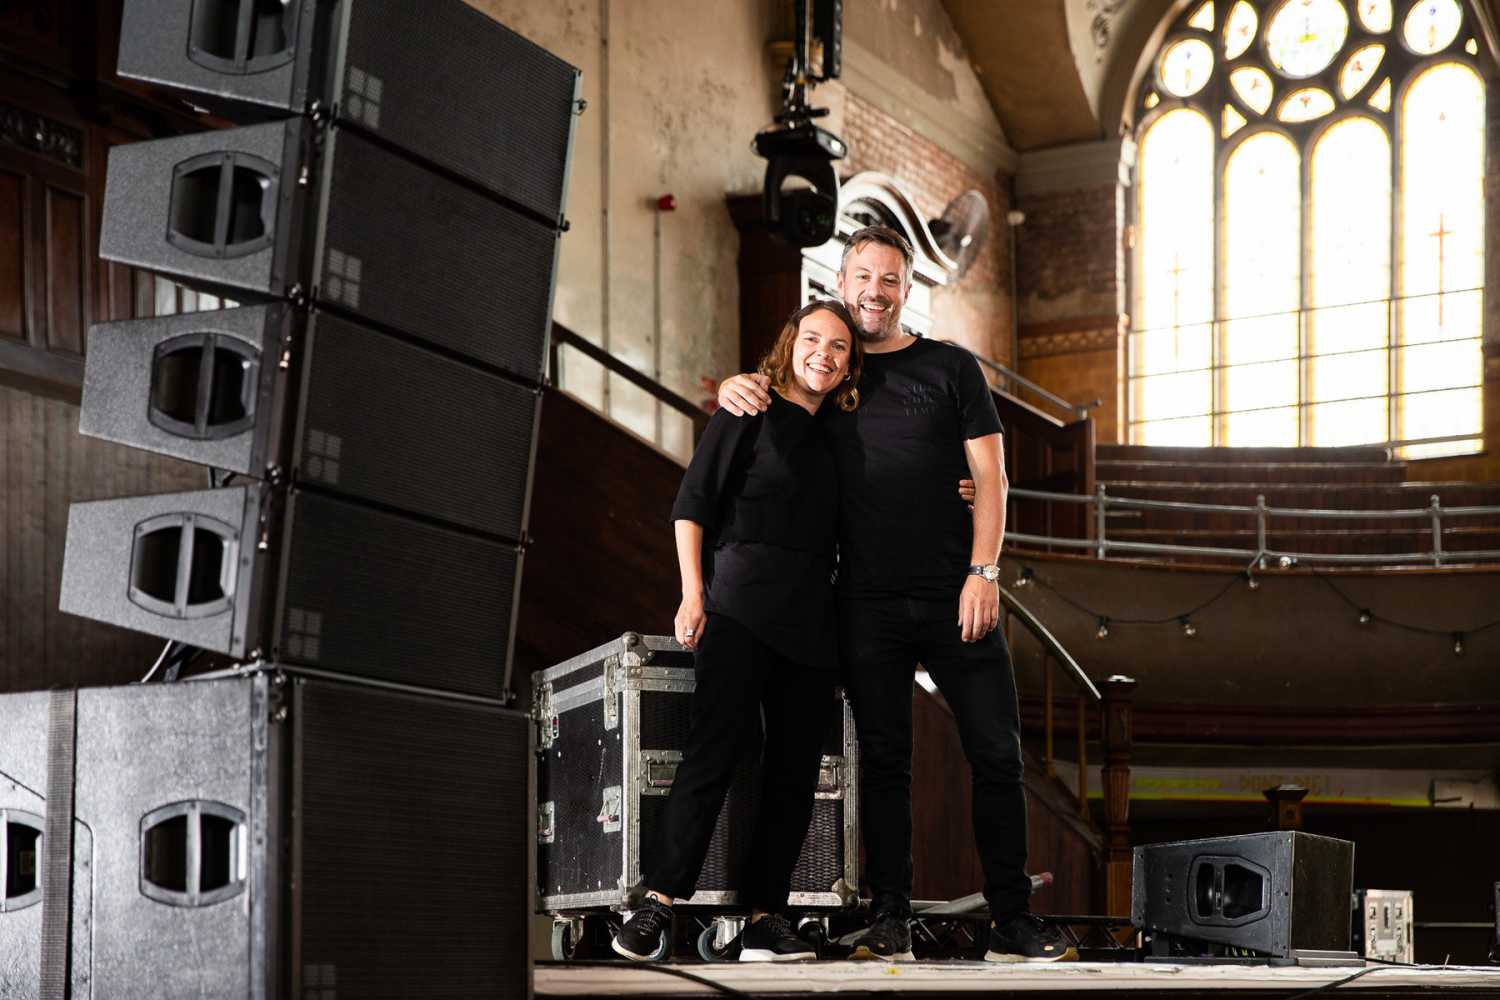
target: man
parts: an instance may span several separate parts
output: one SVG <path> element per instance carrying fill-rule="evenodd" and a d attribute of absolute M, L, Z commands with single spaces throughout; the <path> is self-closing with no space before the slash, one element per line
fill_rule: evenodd
<path fill-rule="evenodd" d="M 912 694 L 915 666 L 922 663 L 953 710 L 973 776 L 973 819 L 992 919 L 986 959 L 999 962 L 1048 961 L 1077 957 L 1056 932 L 1029 914 L 1026 817 L 1015 679 L 1003 635 L 999 632 L 998 565 L 1007 490 L 998 413 L 977 361 L 964 349 L 907 335 L 900 325 L 900 312 L 911 290 L 913 253 L 904 236 L 879 225 L 853 233 L 844 251 L 837 289 L 855 318 L 866 355 L 857 410 L 827 414 L 841 481 L 839 593 L 841 653 L 860 742 L 862 822 L 875 920 L 853 949 L 855 957 L 911 960 L 912 824 L 911 806 Z M 719 403 L 737 415 L 762 411 L 771 402 L 759 376 L 737 375 L 720 386 Z M 976 484 L 972 511 L 952 492 L 952 481 L 967 474 Z"/>

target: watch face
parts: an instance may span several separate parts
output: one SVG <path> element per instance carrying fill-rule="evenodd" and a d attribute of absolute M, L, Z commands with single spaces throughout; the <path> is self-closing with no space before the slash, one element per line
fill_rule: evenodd
<path fill-rule="evenodd" d="M 1000 574 L 998 566 L 990 565 L 984 568 L 982 572 L 983 578 L 989 582 L 994 582 L 998 580 Z"/>

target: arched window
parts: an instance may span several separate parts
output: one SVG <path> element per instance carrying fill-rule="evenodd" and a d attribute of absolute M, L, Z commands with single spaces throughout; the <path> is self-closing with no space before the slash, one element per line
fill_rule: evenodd
<path fill-rule="evenodd" d="M 1464 0 L 1193 0 L 1172 23 L 1138 92 L 1132 326 L 1128 356 L 1129 442 L 1143 444 L 1265 446 L 1387 444 L 1405 458 L 1473 452 L 1481 448 L 1481 304 L 1484 272 L 1484 86 L 1478 70 L 1477 28 Z"/>

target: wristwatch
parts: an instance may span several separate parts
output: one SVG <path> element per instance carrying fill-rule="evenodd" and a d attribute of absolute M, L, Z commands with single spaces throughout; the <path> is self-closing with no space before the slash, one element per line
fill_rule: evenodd
<path fill-rule="evenodd" d="M 979 576 L 988 582 L 994 583 L 998 581 L 1000 574 L 1000 567 L 996 564 L 983 564 L 979 565 L 971 565 L 968 569 L 968 575 L 974 575 Z"/>

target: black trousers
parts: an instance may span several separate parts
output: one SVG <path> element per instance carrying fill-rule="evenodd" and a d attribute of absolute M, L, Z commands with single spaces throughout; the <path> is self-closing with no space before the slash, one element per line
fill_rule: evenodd
<path fill-rule="evenodd" d="M 909 913 L 913 881 L 911 772 L 912 762 L 912 702 L 915 665 L 923 664 L 954 712 L 963 749 L 971 767 L 973 829 L 985 876 L 983 892 L 996 919 L 1028 909 L 1030 882 L 1027 873 L 1027 826 L 1015 677 L 1003 634 L 997 629 L 975 643 L 962 642 L 956 603 L 908 599 L 844 600 L 840 605 L 842 652 L 860 746 L 862 828 L 867 860 L 866 877 L 876 909 Z"/>
<path fill-rule="evenodd" d="M 699 878 L 720 811 L 737 768 L 746 755 L 762 755 L 759 807 L 749 854 L 738 880 L 741 903 L 769 912 L 786 907 L 791 879 L 811 818 L 835 674 L 811 670 L 772 650 L 736 621 L 721 615 L 710 615 L 695 657 L 695 689 L 692 696 L 690 733 L 650 855 L 653 860 L 643 879 L 646 888 L 677 898 L 690 897 Z"/>

